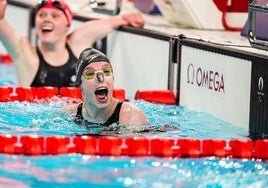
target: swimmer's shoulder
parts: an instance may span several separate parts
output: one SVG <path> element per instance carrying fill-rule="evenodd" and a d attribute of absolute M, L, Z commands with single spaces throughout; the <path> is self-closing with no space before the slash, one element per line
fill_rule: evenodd
<path fill-rule="evenodd" d="M 129 102 L 124 102 L 122 105 L 120 113 L 120 123 L 123 124 L 141 125 L 148 124 L 148 120 L 146 114 L 139 108 L 133 104 Z"/>
<path fill-rule="evenodd" d="M 136 106 L 133 104 L 129 102 L 124 101 L 122 104 L 121 111 L 125 111 L 126 112 L 133 111 L 131 112 L 136 111 L 141 111 L 141 109 L 140 109 Z"/>

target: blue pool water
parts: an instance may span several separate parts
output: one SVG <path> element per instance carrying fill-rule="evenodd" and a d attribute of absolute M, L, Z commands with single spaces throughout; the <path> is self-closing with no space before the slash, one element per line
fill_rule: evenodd
<path fill-rule="evenodd" d="M 147 114 L 149 121 L 153 126 L 153 130 L 148 133 L 144 133 L 143 127 L 152 127 L 151 125 L 142 127 L 138 126 L 119 126 L 114 125 L 104 130 L 95 128 L 89 129 L 83 126 L 78 126 L 72 121 L 73 117 L 72 116 L 61 111 L 61 107 L 68 105 L 68 99 L 53 98 L 53 101 L 36 103 L 22 102 L 14 102 L 0 103 L 0 122 L 2 126 L 0 130 L 2 134 L 7 133 L 20 135 L 29 134 L 35 134 L 48 136 L 53 135 L 72 136 L 84 134 L 97 134 L 99 130 L 103 131 L 107 134 L 119 134 L 119 136 L 130 136 L 145 135 L 177 138 L 180 137 L 190 137 L 202 139 L 207 138 L 221 138 L 227 140 L 237 138 L 246 138 L 248 134 L 246 129 L 236 127 L 228 123 L 218 119 L 206 113 L 191 110 L 186 107 L 179 106 L 175 106 L 158 105 L 141 101 L 130 101 L 142 109 Z M 161 128 L 164 124 L 169 131 L 161 132 Z"/>
<path fill-rule="evenodd" d="M 101 157 L 81 155 L 44 156 L 40 157 L 16 156 L 2 155 L 0 158 L 0 185 L 10 185 L 10 187 L 41 187 L 45 188 L 50 187 L 127 187 L 140 187 L 157 188 L 168 187 L 172 188 L 179 187 L 233 187 L 237 188 L 254 187 L 266 187 L 268 183 L 267 163 L 225 159 L 217 159 L 213 158 L 203 159 L 178 159 L 145 157 L 140 158 L 122 157 Z"/>
<path fill-rule="evenodd" d="M 119 157 L 101 156 L 96 156 L 76 154 L 53 155 L 33 156 L 0 154 L 0 187 L 97 187 L 167 187 L 218 187 L 267 187 L 268 183 L 268 170 L 267 161 L 252 159 L 210 158 L 178 158 L 156 157 L 133 157 L 123 156 Z M 219 138 L 227 140 L 234 139 L 242 139 L 247 138 L 247 130 L 239 128 L 203 112 L 195 111 L 184 106 L 175 106 L 157 105 L 140 101 L 131 101 L 144 110 L 154 128 L 151 132 L 145 132 L 138 127 L 123 127 L 113 129 L 105 130 L 105 134 L 117 134 L 117 136 L 142 136 L 147 137 L 196 138 L 200 139 L 213 138 Z M 0 134 L 25 135 L 37 134 L 42 136 L 59 135 L 68 136 L 72 137 L 76 135 L 91 133 L 98 133 L 99 129 L 90 129 L 74 124 L 71 116 L 61 111 L 60 108 L 68 103 L 68 99 L 63 99 L 55 98 L 48 102 L 14 102 L 0 103 Z M 16 79 L 14 76 L 14 67 L 10 66 L 4 67 L 6 75 L 10 75 L 5 77 L 0 76 L 1 85 L 16 85 Z M 167 125 L 168 130 L 164 132 L 159 131 L 163 125 Z M 1 71 L 4 66 L 0 65 Z"/>
<path fill-rule="evenodd" d="M 13 64 L 6 64 L 0 63 L 0 73 L 1 71 L 0 78 L 0 86 L 17 86 L 18 84 L 17 78 L 15 73 L 15 69 Z"/>

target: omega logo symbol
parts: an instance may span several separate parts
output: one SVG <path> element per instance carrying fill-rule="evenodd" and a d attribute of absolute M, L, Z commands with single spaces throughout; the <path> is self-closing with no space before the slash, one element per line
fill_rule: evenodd
<path fill-rule="evenodd" d="M 221 73 L 217 71 L 211 70 L 207 70 L 201 67 L 197 67 L 196 70 L 194 66 L 192 63 L 188 65 L 187 70 L 187 83 L 192 85 L 196 85 L 199 87 L 208 88 L 206 89 L 212 90 L 218 92 L 225 92 L 224 77 L 225 76 Z"/>
<path fill-rule="evenodd" d="M 193 82 L 194 78 L 194 72 L 195 72 L 193 64 L 189 64 L 188 68 L 187 69 L 187 83 L 194 84 L 194 80 Z M 191 79 L 190 77 L 191 74 Z"/>

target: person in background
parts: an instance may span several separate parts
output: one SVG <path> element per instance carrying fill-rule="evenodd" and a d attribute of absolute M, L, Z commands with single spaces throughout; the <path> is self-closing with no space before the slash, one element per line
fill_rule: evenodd
<path fill-rule="evenodd" d="M 147 118 L 143 111 L 131 103 L 124 101 L 120 101 L 112 96 L 112 92 L 114 87 L 114 80 L 113 69 L 111 64 L 108 58 L 101 52 L 93 48 L 87 48 L 82 51 L 77 63 L 76 72 L 77 84 L 81 89 L 83 98 L 82 103 L 78 104 L 74 104 L 63 108 L 63 111 L 68 112 L 75 117 L 75 123 L 82 125 L 96 125 L 108 126 L 115 123 L 119 125 L 144 125 L 148 124 Z"/>
<path fill-rule="evenodd" d="M 28 38 L 17 33 L 9 23 L 5 17 L 7 2 L 6 0 L 0 0 L 0 37 L 1 41 L 13 59 L 16 69 L 19 85 L 24 86 L 46 86 L 65 87 L 76 86 L 75 69 L 77 58 L 83 49 L 94 46 L 93 45 L 96 41 L 101 39 L 120 26 L 129 25 L 136 27 L 143 27 L 145 22 L 141 14 L 139 13 L 130 13 L 122 15 L 113 16 L 106 19 L 87 21 L 82 24 L 76 29 L 68 34 L 68 31 L 72 22 L 73 14 L 70 8 L 64 0 L 44 0 L 35 7 L 35 28 L 39 41 L 37 46 L 32 45 Z"/>

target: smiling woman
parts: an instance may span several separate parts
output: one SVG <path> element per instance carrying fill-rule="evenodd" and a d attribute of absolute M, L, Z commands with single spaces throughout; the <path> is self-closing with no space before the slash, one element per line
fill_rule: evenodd
<path fill-rule="evenodd" d="M 88 49 L 83 50 L 81 54 L 77 63 L 76 72 L 77 83 L 81 88 L 84 103 L 77 104 L 64 108 L 65 112 L 66 110 L 72 113 L 76 113 L 75 118 L 75 123 L 86 125 L 91 124 L 96 124 L 106 126 L 108 126 L 114 123 L 118 124 L 129 125 L 143 125 L 148 124 L 147 118 L 144 113 L 138 108 L 132 104 L 128 102 L 124 102 L 117 99 L 112 96 L 112 92 L 114 88 L 114 81 L 113 70 L 109 60 L 103 53 L 95 49 L 91 48 L 86 48 Z"/>
<path fill-rule="evenodd" d="M 32 86 L 36 87 L 43 86 L 52 86 L 59 87 L 76 86 L 75 70 L 77 58 L 83 49 L 90 47 L 92 47 L 95 42 L 103 38 L 120 26 L 125 25 L 130 25 L 136 27 L 143 27 L 144 23 L 144 19 L 140 13 L 129 13 L 122 15 L 118 15 L 103 19 L 86 21 L 70 33 L 69 31 L 73 15 L 71 10 L 67 3 L 63 0 L 43 0 L 36 6 L 34 18 L 35 22 L 35 28 L 38 39 L 38 46 L 31 44 L 29 39 L 14 30 L 9 23 L 5 16 L 7 5 L 7 0 L 0 0 L 0 37 L 1 41 L 10 55 L 11 55 L 16 67 L 17 76 L 20 86 Z"/>

